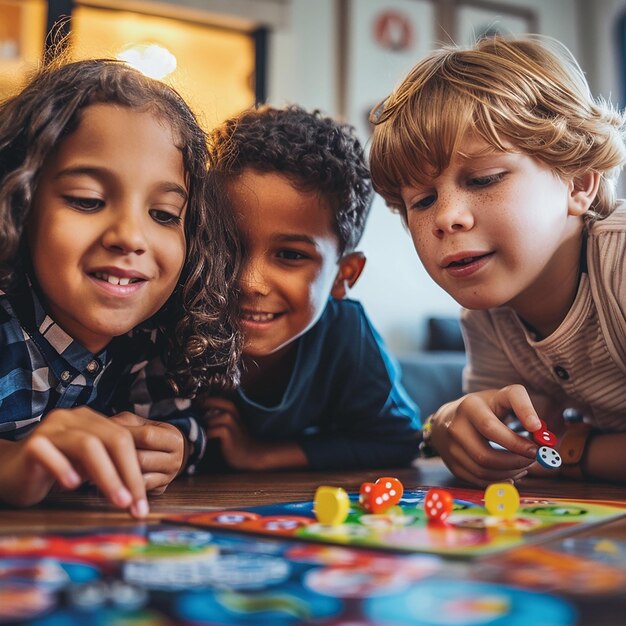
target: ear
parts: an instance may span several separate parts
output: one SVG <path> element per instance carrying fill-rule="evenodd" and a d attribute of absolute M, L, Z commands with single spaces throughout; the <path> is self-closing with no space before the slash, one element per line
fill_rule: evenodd
<path fill-rule="evenodd" d="M 586 171 L 569 182 L 568 211 L 569 215 L 578 216 L 584 215 L 590 207 L 597 194 L 601 177 L 598 172 Z"/>
<path fill-rule="evenodd" d="M 336 299 L 342 299 L 346 297 L 349 291 L 357 281 L 361 274 L 365 265 L 366 259 L 363 253 L 359 252 L 353 252 L 343 256 L 339 262 L 339 269 L 335 278 L 331 292 L 331 296 Z"/>

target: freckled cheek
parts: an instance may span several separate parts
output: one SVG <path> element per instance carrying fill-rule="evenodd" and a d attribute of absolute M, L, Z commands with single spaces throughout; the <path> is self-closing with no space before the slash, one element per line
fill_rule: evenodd
<path fill-rule="evenodd" d="M 410 229 L 411 237 L 415 248 L 419 254 L 428 249 L 429 242 L 431 239 L 425 231 L 423 226 L 418 227 L 417 225 L 413 225 Z"/>

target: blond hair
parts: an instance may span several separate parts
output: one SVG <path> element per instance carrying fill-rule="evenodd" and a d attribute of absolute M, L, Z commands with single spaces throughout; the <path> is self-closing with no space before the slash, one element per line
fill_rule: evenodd
<path fill-rule="evenodd" d="M 430 178 L 438 176 L 447 166 L 467 133 L 471 131 L 493 148 L 502 151 L 519 151 L 545 162 L 562 180 L 571 180 L 588 170 L 602 174 L 599 190 L 585 219 L 588 223 L 611 215 L 617 204 L 616 191 L 617 178 L 626 159 L 625 132 L 626 115 L 601 99 L 594 99 L 581 69 L 569 51 L 556 41 L 532 36 L 516 39 L 496 35 L 484 38 L 468 49 L 448 46 L 432 52 L 415 66 L 394 92 L 371 112 L 370 119 L 374 126 L 370 160 L 370 165 L 374 187 L 390 206 L 406 216 L 399 190 L 405 185 L 423 184 Z"/>

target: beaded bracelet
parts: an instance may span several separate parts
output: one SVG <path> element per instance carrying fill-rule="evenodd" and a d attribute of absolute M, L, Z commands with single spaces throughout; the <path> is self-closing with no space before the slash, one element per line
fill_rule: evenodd
<path fill-rule="evenodd" d="M 427 419 L 422 426 L 422 440 L 419 446 L 419 450 L 421 458 L 431 458 L 439 455 L 438 454 L 432 444 L 432 415 L 427 418 Z"/>

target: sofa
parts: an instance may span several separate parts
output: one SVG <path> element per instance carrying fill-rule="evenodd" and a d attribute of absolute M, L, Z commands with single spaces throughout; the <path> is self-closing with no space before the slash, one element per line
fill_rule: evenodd
<path fill-rule="evenodd" d="M 458 318 L 433 317 L 427 320 L 427 334 L 424 349 L 418 352 L 398 355 L 397 359 L 402 371 L 402 381 L 409 395 L 419 405 L 422 422 L 443 404 L 462 396 L 462 371 L 466 361 L 462 335 Z"/>

